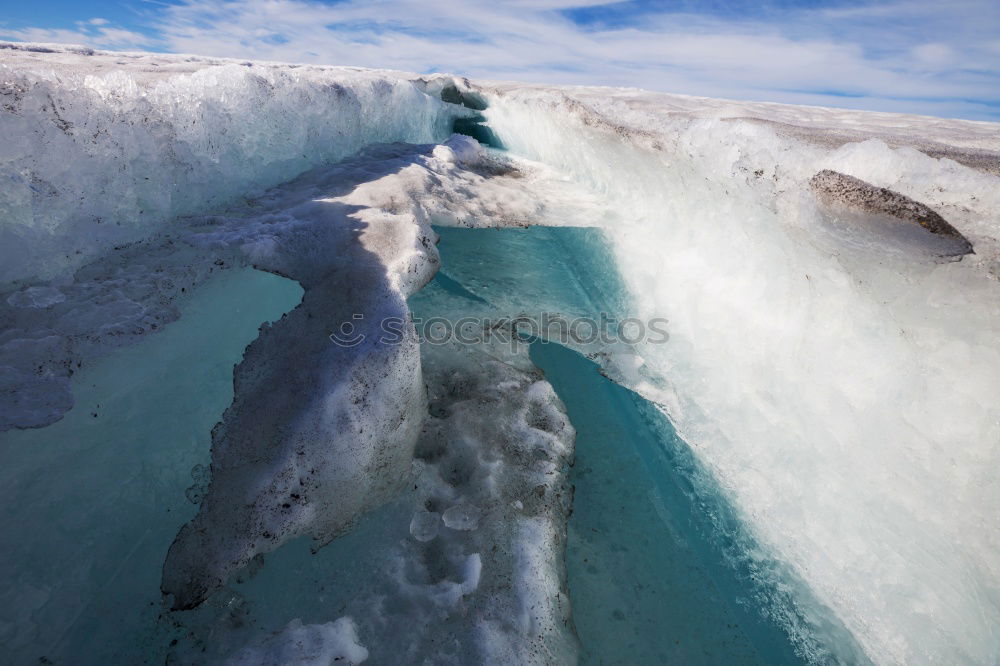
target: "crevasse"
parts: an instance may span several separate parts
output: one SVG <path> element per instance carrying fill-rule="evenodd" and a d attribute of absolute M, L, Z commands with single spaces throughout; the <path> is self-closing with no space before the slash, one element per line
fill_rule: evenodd
<path fill-rule="evenodd" d="M 782 563 L 802 587 L 798 612 L 820 627 L 829 609 L 874 663 L 993 663 L 1000 652 L 1000 490 L 991 480 L 1000 456 L 1000 302 L 997 298 L 998 139 L 995 124 L 715 101 L 630 91 L 483 84 L 386 72 L 2 45 L 0 131 L 15 140 L 0 145 L 0 283 L 4 283 L 0 369 L 3 427 L 44 427 L 70 410 L 72 372 L 110 350 L 173 324 L 187 293 L 234 267 L 256 266 L 301 282 L 304 302 L 251 343 L 236 374 L 234 402 L 214 434 L 213 484 L 167 561 L 163 586 L 180 608 L 208 601 L 178 624 L 193 627 L 189 658 L 207 645 L 214 659 L 255 650 L 284 655 L 304 640 L 354 660 L 398 650 L 423 658 L 440 657 L 439 626 L 447 626 L 455 659 L 492 655 L 511 660 L 571 660 L 576 653 L 560 579 L 572 428 L 551 388 L 523 355 L 493 355 L 490 350 L 330 349 L 326 335 L 354 315 L 407 317 L 411 296 L 438 268 L 429 226 L 578 225 L 603 229 L 636 316 L 669 320 L 670 344 L 583 350 L 602 360 L 603 372 L 659 405 L 761 549 L 749 556 Z M 935 208 L 971 242 L 976 253 L 954 260 L 909 253 L 862 228 L 848 231 L 809 191 L 809 179 L 826 168 L 887 187 Z M 4 593 L 9 597 L 3 630 L 20 657 L 37 652 L 33 639 L 72 655 L 60 636 L 79 636 L 92 599 L 62 596 L 58 573 L 33 572 L 30 539 Z M 478 126 L 479 112 L 508 153 L 502 158 L 459 136 L 442 145 L 373 144 L 443 142 L 459 117 Z M 294 537 L 307 534 L 325 541 L 348 532 L 298 569 Z M 351 573 L 353 598 L 328 600 L 326 565 Z M 534 286 L 531 301 L 558 306 L 558 290 Z M 489 103 L 477 112 L 457 105 L 459 89 Z M 438 284 L 425 293 L 430 303 L 458 308 Z M 258 586 L 257 611 L 245 611 L 234 586 L 251 597 Z M 45 498 L 42 476 L 33 474 L 31 497 Z M 409 623 L 410 633 L 391 633 L 386 618 Z M 257 584 L 244 579 L 271 551 Z M 148 618 L 160 638 L 179 634 Z"/>

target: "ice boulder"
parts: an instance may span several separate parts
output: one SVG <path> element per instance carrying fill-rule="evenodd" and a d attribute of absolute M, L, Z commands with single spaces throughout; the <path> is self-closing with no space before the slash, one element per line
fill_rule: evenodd
<path fill-rule="evenodd" d="M 947 256 L 973 253 L 972 244 L 959 232 L 936 212 L 927 206 L 890 189 L 875 186 L 863 180 L 833 170 L 825 169 L 815 174 L 808 182 L 811 188 L 828 208 L 862 217 L 875 227 L 873 233 L 887 233 L 913 240 L 927 247 L 928 251 Z"/>

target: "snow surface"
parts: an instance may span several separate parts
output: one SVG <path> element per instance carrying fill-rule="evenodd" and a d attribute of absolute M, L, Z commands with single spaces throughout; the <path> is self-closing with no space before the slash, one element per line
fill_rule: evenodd
<path fill-rule="evenodd" d="M 607 373 L 661 405 L 700 460 L 713 472 L 757 540 L 832 610 L 875 663 L 995 663 L 1000 649 L 1000 490 L 993 477 L 1000 460 L 1000 228 L 1000 128 L 997 124 L 713 100 L 621 90 L 482 83 L 377 71 L 0 44 L 0 250 L 4 332 L 0 338 L 0 427 L 42 426 L 72 407 L 68 378 L 75 364 L 172 322 L 179 285 L 194 286 L 216 267 L 251 264 L 300 281 L 304 302 L 253 342 L 235 372 L 235 398 L 213 435 L 212 479 L 198 516 L 179 535 L 164 566 L 164 587 L 178 607 L 194 606 L 242 566 L 299 534 L 328 542 L 389 498 L 409 479 L 427 404 L 419 345 L 331 347 L 328 335 L 349 322 L 368 333 L 380 316 L 407 317 L 406 298 L 432 277 L 438 263 L 429 224 L 492 226 L 559 224 L 601 226 L 608 234 L 637 316 L 670 320 L 670 343 L 604 352 Z M 508 472 L 466 487 L 430 485 L 434 501 L 406 517 L 413 550 L 398 559 L 407 577 L 427 567 L 412 620 L 432 601 L 469 620 L 449 625 L 460 638 L 475 628 L 478 654 L 521 660 L 527 635 L 539 654 L 573 655 L 558 594 L 565 506 L 548 505 L 534 523 L 482 506 L 498 480 L 530 472 L 515 455 Z M 975 253 L 955 262 L 912 252 L 844 220 L 816 199 L 807 182 L 825 168 L 892 190 L 932 208 L 972 243 Z M 372 144 L 443 142 L 457 117 L 472 117 L 472 110 L 440 100 L 448 83 L 484 96 L 488 123 L 510 152 L 496 157 L 459 136 L 439 146 L 382 145 L 330 167 Z M 286 624 L 282 634 L 246 648 L 286 656 L 289 650 L 375 650 L 371 638 L 349 636 L 348 623 Z M 470 431 L 528 399 L 560 411 L 545 382 L 521 394 L 532 368 L 519 365 L 498 412 L 477 414 Z M 467 597 L 502 572 L 521 572 L 504 597 L 474 596 L 471 615 L 461 615 Z M 549 458 L 571 455 L 563 435 L 548 433 Z M 473 383 L 484 380 L 486 369 L 454 357 Z M 481 534 L 495 535 L 504 548 L 491 560 Z M 449 379 L 436 374 L 428 389 L 433 396 Z M 415 621 L 423 641 L 437 627 Z"/>

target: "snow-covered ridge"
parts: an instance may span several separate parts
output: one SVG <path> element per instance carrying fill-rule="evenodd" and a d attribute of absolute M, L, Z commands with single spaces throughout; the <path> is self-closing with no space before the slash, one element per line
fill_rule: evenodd
<path fill-rule="evenodd" d="M 55 45 L 0 43 L 0 183 L 0 284 L 52 278 L 112 247 L 160 232 L 176 216 L 211 210 L 288 180 L 313 167 L 347 157 L 366 145 L 395 141 L 422 143 L 443 140 L 450 134 L 454 118 L 469 112 L 425 92 L 428 80 L 400 72 L 224 60 L 189 56 L 105 52 Z"/>
<path fill-rule="evenodd" d="M 553 87 L 535 84 L 477 81 L 483 88 L 501 93 L 517 91 L 517 95 L 549 97 L 577 110 L 591 122 L 617 127 L 634 135 L 656 136 L 669 119 L 710 119 L 766 125 L 779 134 L 832 149 L 850 142 L 879 139 L 894 147 L 909 146 L 934 157 L 949 157 L 969 166 L 997 173 L 1000 168 L 1000 136 L 997 131 L 997 123 L 884 112 L 862 111 L 824 107 L 741 101 L 652 92 L 640 89 L 568 86 Z"/>

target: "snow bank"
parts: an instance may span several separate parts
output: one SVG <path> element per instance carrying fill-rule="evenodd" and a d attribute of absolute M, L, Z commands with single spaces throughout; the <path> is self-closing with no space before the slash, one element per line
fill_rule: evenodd
<path fill-rule="evenodd" d="M 423 143 L 447 138 L 454 119 L 470 112 L 422 91 L 428 82 L 399 72 L 245 62 L 153 54 L 96 52 L 52 45 L 0 44 L 0 182 L 0 284 L 54 276 L 96 256 L 100 251 L 162 231 L 172 218 L 229 204 L 264 188 L 284 182 L 313 167 L 347 157 L 368 144 L 396 141 Z"/>
<path fill-rule="evenodd" d="M 1000 489 L 991 478 L 1000 461 L 1000 304 L 997 294 L 1000 177 L 894 144 L 931 142 L 976 165 L 998 146 L 996 124 L 752 105 L 730 110 L 726 104 L 627 91 L 503 87 L 493 89 L 486 115 L 493 130 L 512 151 L 561 169 L 604 199 L 619 215 L 604 222 L 640 316 L 670 319 L 670 343 L 640 350 L 646 361 L 638 389 L 662 404 L 701 459 L 713 470 L 759 539 L 785 561 L 843 621 L 877 663 L 993 663 L 1000 649 Z M 906 252 L 878 238 L 846 236 L 809 191 L 808 179 L 827 168 L 897 191 L 935 210 L 972 243 L 976 253 L 952 263 Z M 860 143 L 844 139 L 848 127 Z"/>

